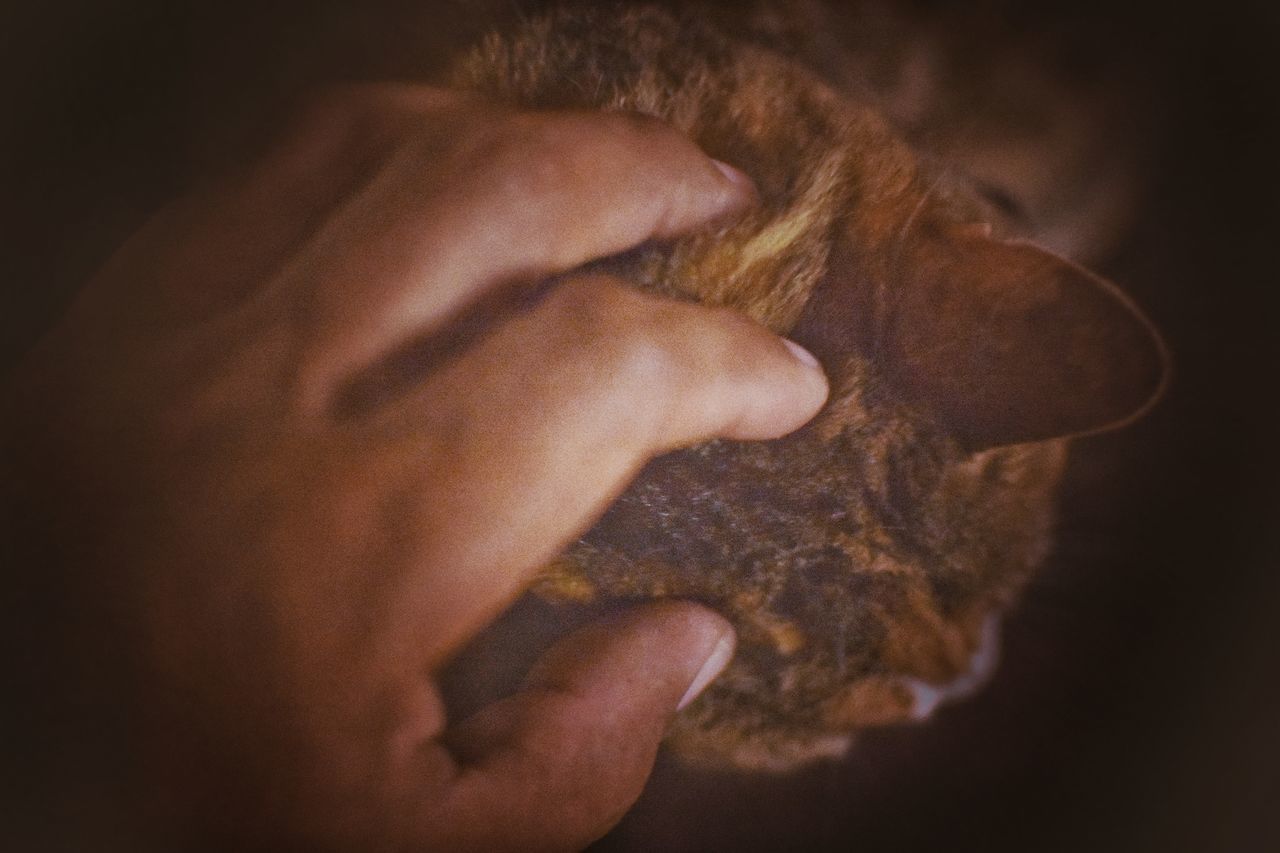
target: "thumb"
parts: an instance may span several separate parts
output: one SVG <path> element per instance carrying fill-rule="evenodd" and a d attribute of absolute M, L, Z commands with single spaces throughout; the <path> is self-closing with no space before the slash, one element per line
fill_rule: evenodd
<path fill-rule="evenodd" d="M 520 693 L 491 705 L 456 726 L 446 737 L 462 767 L 434 829 L 448 831 L 441 848 L 500 850 L 578 850 L 609 830 L 636 801 L 651 770 L 659 742 L 676 710 L 693 699 L 728 663 L 734 648 L 734 632 L 724 619 L 695 603 L 670 601 L 643 605 L 575 632 L 548 652 L 533 670 Z"/>

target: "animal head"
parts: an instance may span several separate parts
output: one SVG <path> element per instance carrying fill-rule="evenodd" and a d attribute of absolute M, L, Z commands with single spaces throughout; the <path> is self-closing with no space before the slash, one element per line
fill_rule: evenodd
<path fill-rule="evenodd" d="M 970 446 L 993 446 L 1101 431 L 1131 420 L 1159 395 L 1167 360 L 1157 334 L 1135 306 L 1112 284 L 1030 243 L 1004 239 L 980 218 L 984 210 L 961 180 L 923 165 L 871 106 L 843 98 L 802 68 L 758 47 L 729 41 L 699 21 L 641 8 L 625 12 L 572 10 L 535 20 L 514 37 L 492 37 L 456 72 L 460 80 L 504 100 L 542 108 L 597 108 L 655 115 L 686 131 L 712 155 L 749 172 L 761 190 L 762 209 L 737 224 L 649 252 L 631 275 L 651 287 L 712 304 L 728 305 L 813 347 L 838 380 L 846 358 L 871 354 L 915 401 L 927 407 Z"/>
<path fill-rule="evenodd" d="M 739 766 L 784 767 L 842 747 L 857 726 L 920 716 L 946 687 L 971 679 L 995 614 L 1010 603 L 1047 546 L 1052 492 L 1062 466 L 1063 438 L 1112 428 L 1134 418 L 1153 402 L 1165 380 L 1166 354 L 1149 322 L 1113 285 L 1043 248 L 1002 236 L 964 181 L 923 163 L 870 104 L 834 91 L 796 63 L 747 41 L 727 38 L 695 16 L 678 17 L 650 9 L 576 9 L 526 21 L 517 31 L 489 38 L 458 65 L 454 81 L 521 106 L 633 111 L 661 118 L 686 132 L 710 154 L 749 173 L 760 190 L 761 206 L 739 221 L 601 262 L 637 285 L 679 298 L 732 307 L 813 350 L 831 378 L 831 401 L 809 427 L 780 442 L 737 444 L 715 442 L 657 460 L 581 542 L 547 571 L 540 590 L 552 598 L 600 601 L 674 595 L 701 599 L 727 613 L 739 629 L 739 654 L 729 670 L 680 720 L 674 740 L 687 754 Z"/>

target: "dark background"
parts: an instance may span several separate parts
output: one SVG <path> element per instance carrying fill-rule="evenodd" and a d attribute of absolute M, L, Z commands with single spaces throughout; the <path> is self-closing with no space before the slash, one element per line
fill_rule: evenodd
<path fill-rule="evenodd" d="M 787 776 L 747 778 L 690 773 L 664 758 L 640 804 L 599 849 L 728 849 L 1280 851 L 1280 453 L 1277 449 L 1277 235 L 1280 90 L 1274 80 L 1280 21 L 1267 3 L 1223 2 L 1180 10 L 1155 4 L 1085 4 L 1003 4 L 1033 26 L 1097 34 L 1097 50 L 1120 51 L 1150 70 L 1165 119 L 1147 154 L 1157 177 L 1135 235 L 1106 272 L 1137 296 L 1169 338 L 1178 365 L 1171 393 L 1151 417 L 1127 431 L 1080 442 L 1066 487 L 1059 551 L 1008 626 L 1005 661 L 994 685 L 975 701 L 942 711 L 932 725 L 867 734 L 847 761 Z M 433 56 L 475 29 L 474 4 L 443 4 L 448 25 L 401 33 L 381 52 L 344 48 L 344 38 L 378 42 L 378 8 L 411 4 L 208 5 L 111 0 L 38 4 L 0 9 L 0 364 L 7 370 L 109 251 L 225 144 L 219 129 L 268 118 L 279 98 L 318 73 L 289 60 L 323 43 L 338 46 L 321 76 L 372 75 L 398 68 L 409 49 Z"/>

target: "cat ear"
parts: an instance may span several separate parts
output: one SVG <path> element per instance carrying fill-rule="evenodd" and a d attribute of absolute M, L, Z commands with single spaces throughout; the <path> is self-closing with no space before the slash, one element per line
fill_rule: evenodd
<path fill-rule="evenodd" d="M 1125 424 L 1145 411 L 1159 396 L 1168 376 L 1168 354 L 1156 330 L 1133 303 L 1111 283 L 1030 243 L 999 241 L 973 229 L 957 228 L 921 238 L 906 246 L 898 268 L 903 278 L 887 295 L 879 346 L 891 349 L 889 361 L 909 395 L 925 405 L 967 446 L 979 448 L 1097 432 Z"/>

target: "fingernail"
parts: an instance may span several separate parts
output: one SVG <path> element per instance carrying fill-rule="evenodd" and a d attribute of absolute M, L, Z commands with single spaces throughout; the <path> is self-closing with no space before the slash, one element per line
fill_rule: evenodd
<path fill-rule="evenodd" d="M 783 338 L 782 341 L 792 353 L 796 359 L 811 369 L 821 370 L 821 366 L 818 360 L 813 354 L 803 347 L 790 339 Z"/>
<path fill-rule="evenodd" d="M 754 182 L 748 175 L 736 168 L 724 162 L 718 160 L 712 159 L 713 163 L 717 168 L 730 182 L 746 191 L 753 196 L 757 195 L 757 190 Z"/>
<path fill-rule="evenodd" d="M 723 670 L 733 656 L 735 645 L 735 636 L 731 630 L 722 636 L 696 675 L 678 704 L 677 711 L 681 711 L 696 699 L 705 689 Z"/>

